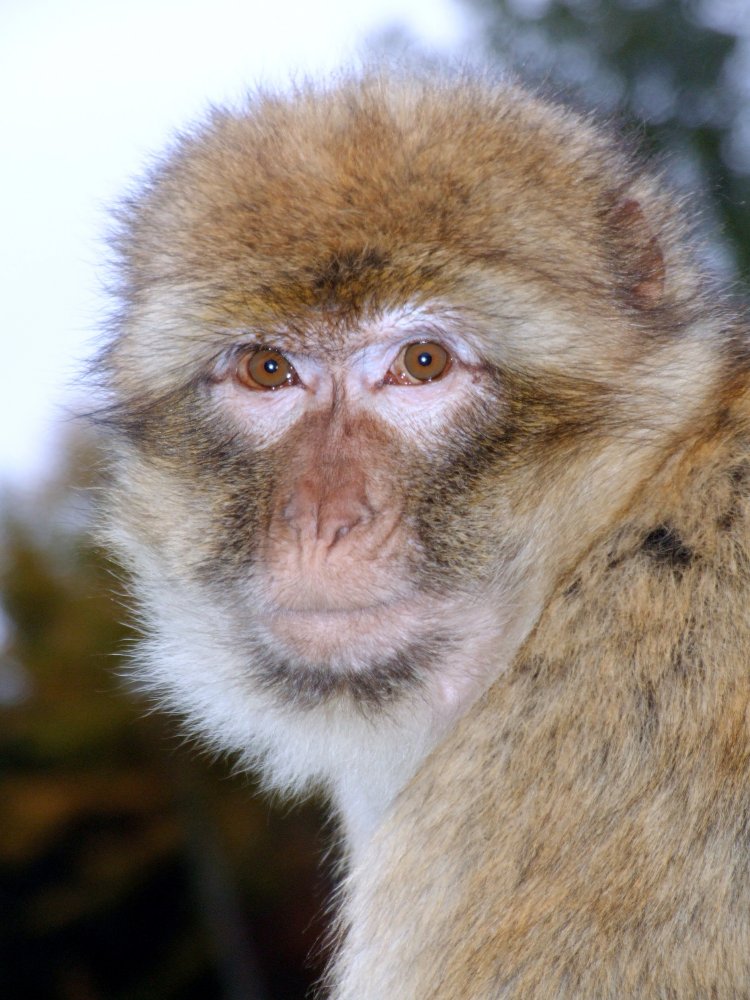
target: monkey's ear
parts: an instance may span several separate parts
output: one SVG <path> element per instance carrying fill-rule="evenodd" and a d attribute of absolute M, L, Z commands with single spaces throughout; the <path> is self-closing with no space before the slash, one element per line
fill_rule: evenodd
<path fill-rule="evenodd" d="M 631 305 L 638 309 L 649 310 L 658 307 L 663 300 L 666 272 L 661 246 L 652 231 L 638 201 L 632 198 L 618 199 L 608 213 L 608 221 L 615 233 L 615 244 L 623 258 L 616 264 L 625 278 L 626 292 Z"/>

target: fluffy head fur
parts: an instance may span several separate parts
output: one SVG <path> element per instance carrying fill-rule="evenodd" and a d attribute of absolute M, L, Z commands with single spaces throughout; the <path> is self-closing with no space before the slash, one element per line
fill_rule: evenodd
<path fill-rule="evenodd" d="M 108 535 L 134 577 L 147 628 L 139 662 L 147 683 L 218 745 L 238 749 L 276 785 L 330 787 L 354 856 L 342 920 L 348 929 L 333 979 L 336 1000 L 495 998 L 735 997 L 750 992 L 748 566 L 748 349 L 744 331 L 706 285 L 674 199 L 596 125 L 519 89 L 468 79 L 371 76 L 283 95 L 259 94 L 240 112 L 219 112 L 179 142 L 120 216 L 121 314 L 102 361 L 110 390 L 113 469 Z M 407 389 L 391 376 L 399 345 L 415 340 L 447 344 L 452 362 L 444 380 Z M 299 382 L 272 394 L 250 391 L 237 378 L 237 360 L 255 344 L 292 357 Z"/>

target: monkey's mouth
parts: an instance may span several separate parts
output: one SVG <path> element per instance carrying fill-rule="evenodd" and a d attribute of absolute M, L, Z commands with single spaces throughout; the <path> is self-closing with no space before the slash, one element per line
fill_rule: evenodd
<path fill-rule="evenodd" d="M 406 644 L 411 644 L 414 638 L 430 631 L 432 617 L 424 601 L 412 596 L 409 600 L 399 598 L 351 607 L 290 608 L 276 605 L 264 617 L 264 629 L 266 640 L 278 644 L 296 658 L 314 664 L 328 664 L 333 669 L 366 667 L 372 661 L 395 653 Z"/>
<path fill-rule="evenodd" d="M 344 696 L 362 709 L 393 703 L 404 696 L 429 689 L 444 711 L 450 714 L 468 698 L 474 698 L 484 685 L 483 662 L 495 662 L 487 651 L 497 645 L 498 628 L 480 606 L 454 598 L 452 602 L 417 591 L 408 596 L 354 608 L 289 609 L 277 606 L 268 610 L 252 640 L 252 668 L 257 681 L 284 703 L 307 708 Z"/>
<path fill-rule="evenodd" d="M 319 620 L 331 624 L 335 624 L 339 621 L 343 623 L 356 619 L 364 620 L 369 616 L 382 614 L 394 609 L 403 602 L 394 600 L 364 605 L 358 605 L 350 607 L 277 607 L 271 614 L 272 618 L 283 618 L 288 617 L 293 621 L 303 622 L 308 621 L 312 623 Z"/>
<path fill-rule="evenodd" d="M 307 610 L 276 608 L 264 619 L 261 643 L 255 644 L 253 668 L 256 679 L 281 702 L 299 707 L 312 707 L 343 697 L 363 710 L 381 707 L 412 691 L 422 689 L 442 656 L 453 647 L 454 639 L 448 631 L 437 628 L 415 601 L 394 600 L 355 608 Z"/>
<path fill-rule="evenodd" d="M 321 629 L 334 631 L 352 629 L 356 630 L 356 635 L 360 637 L 371 629 L 384 627 L 388 624 L 412 616 L 413 612 L 403 600 L 394 600 L 349 607 L 277 607 L 269 612 L 268 621 L 272 630 L 299 636 L 303 641 L 309 634 L 316 633 Z"/>

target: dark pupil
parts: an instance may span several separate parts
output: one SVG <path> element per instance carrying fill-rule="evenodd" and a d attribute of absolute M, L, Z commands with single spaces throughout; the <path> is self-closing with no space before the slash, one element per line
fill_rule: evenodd
<path fill-rule="evenodd" d="M 427 367 L 431 365 L 433 360 L 432 356 L 429 352 L 425 351 L 418 355 L 417 360 L 418 364 L 423 367 Z"/>
<path fill-rule="evenodd" d="M 274 359 L 268 359 L 264 362 L 263 367 L 266 373 L 271 374 L 275 374 L 279 369 L 279 363 Z"/>

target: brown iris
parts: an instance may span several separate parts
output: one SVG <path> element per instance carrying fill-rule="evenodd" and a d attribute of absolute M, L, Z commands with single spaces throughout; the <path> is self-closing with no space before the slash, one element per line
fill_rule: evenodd
<path fill-rule="evenodd" d="M 451 359 L 446 349 L 440 344 L 430 341 L 420 341 L 405 346 L 400 352 L 389 373 L 397 384 L 414 385 L 440 378 L 449 370 Z"/>
<path fill-rule="evenodd" d="M 262 389 L 271 390 L 293 384 L 298 380 L 294 369 L 288 360 L 278 351 L 266 348 L 259 348 L 241 355 L 237 365 L 237 377 L 242 384 L 249 388 L 258 390 Z"/>

